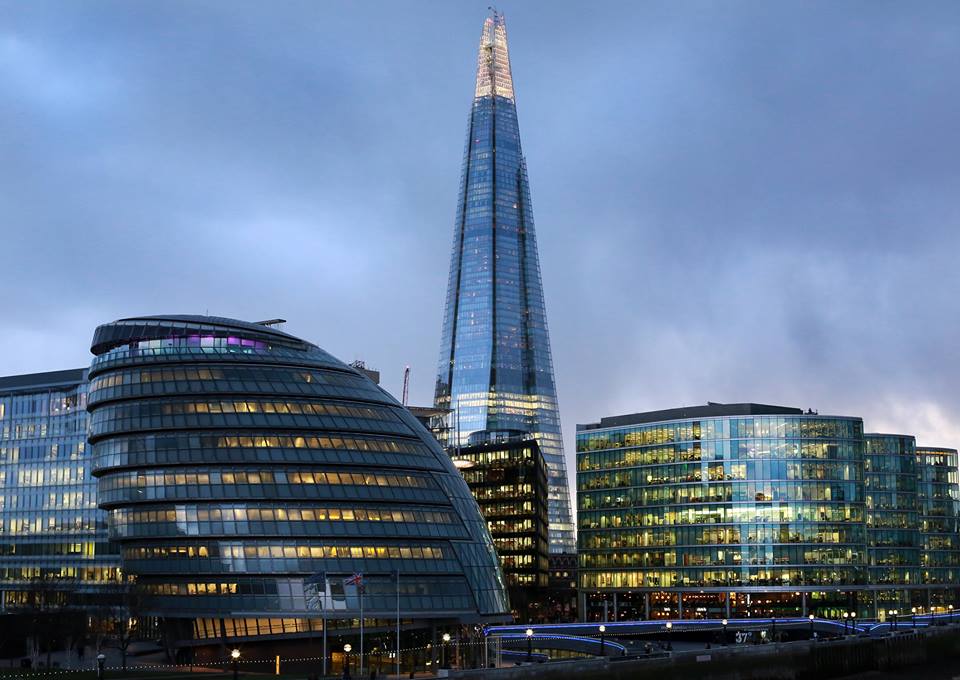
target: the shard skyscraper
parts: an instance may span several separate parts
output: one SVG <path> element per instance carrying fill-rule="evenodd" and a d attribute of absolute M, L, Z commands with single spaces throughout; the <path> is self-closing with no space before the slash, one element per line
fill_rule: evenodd
<path fill-rule="evenodd" d="M 549 470 L 549 528 L 551 552 L 574 552 L 575 542 L 549 338 L 526 165 L 521 146 L 504 17 L 495 11 L 484 23 L 479 49 L 475 93 L 469 119 L 456 216 L 435 400 L 435 406 L 450 410 L 451 425 L 443 437 L 447 446 L 464 445 L 520 435 L 536 437 Z"/>

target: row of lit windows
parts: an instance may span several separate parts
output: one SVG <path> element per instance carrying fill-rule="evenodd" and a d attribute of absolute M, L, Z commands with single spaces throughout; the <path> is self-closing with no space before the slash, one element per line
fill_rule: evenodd
<path fill-rule="evenodd" d="M 847 483 L 782 482 L 778 485 L 770 482 L 726 482 L 717 484 L 672 486 L 657 488 L 631 487 L 614 491 L 583 491 L 578 494 L 578 502 L 582 509 L 673 504 L 737 502 L 752 501 L 757 502 L 780 501 L 815 501 L 863 503 L 863 488 L 857 483 Z"/>
<path fill-rule="evenodd" d="M 690 568 L 647 571 L 630 570 L 616 571 L 580 571 L 580 587 L 588 589 L 599 588 L 705 587 L 762 586 L 852 585 L 866 584 L 867 578 L 865 570 L 861 567 L 817 569 L 811 568 L 776 568 L 743 566 L 735 569 L 727 568 Z"/>
<path fill-rule="evenodd" d="M 859 526 L 834 526 L 813 523 L 809 524 L 748 525 L 711 528 L 690 527 L 670 529 L 656 529 L 616 531 L 581 530 L 580 543 L 581 550 L 631 547 L 719 545 L 814 543 L 830 544 L 853 543 L 865 544 L 865 530 Z"/>
<path fill-rule="evenodd" d="M 49 567 L 29 566 L 0 568 L 0 580 L 20 582 L 27 581 L 34 583 L 38 580 L 47 581 L 54 581 L 63 580 L 73 582 L 79 581 L 86 583 L 117 583 L 121 581 L 121 574 L 119 566 L 82 566 L 59 565 Z"/>
<path fill-rule="evenodd" d="M 341 372 L 296 370 L 273 367 L 266 368 L 255 366 L 207 367 L 146 368 L 132 371 L 116 371 L 93 380 L 90 384 L 90 391 L 127 385 L 160 382 L 170 382 L 232 380 L 275 382 L 316 383 L 343 386 L 363 387 L 366 383 L 358 376 Z"/>
<path fill-rule="evenodd" d="M 862 479 L 862 468 L 856 464 L 830 463 L 806 463 L 764 460 L 747 463 L 713 463 L 708 465 L 684 463 L 610 472 L 581 472 L 578 476 L 578 488 L 582 490 L 636 486 L 687 483 L 718 482 L 736 480 L 771 481 L 779 480 L 798 481 L 858 481 Z"/>
<path fill-rule="evenodd" d="M 271 558 L 285 558 L 330 559 L 339 558 L 362 559 L 410 559 L 445 560 L 451 557 L 442 546 L 374 546 L 314 545 L 256 545 L 219 543 L 211 545 L 178 545 L 142 547 L 125 547 L 122 551 L 123 559 L 128 560 L 161 559 L 187 557 L 214 557 L 240 559 Z"/>
<path fill-rule="evenodd" d="M 711 419 L 665 424 L 653 424 L 580 432 L 577 436 L 577 451 L 699 440 L 751 438 L 771 438 L 790 439 L 801 438 L 856 439 L 862 437 L 862 422 L 858 419 L 833 419 L 802 417 L 761 416 L 755 417 Z"/>
<path fill-rule="evenodd" d="M 304 415 L 320 415 L 375 419 L 393 419 L 391 412 L 384 408 L 338 404 L 333 403 L 255 400 L 212 400 L 200 402 L 182 402 L 172 401 L 139 403 L 134 405 L 115 407 L 119 413 L 127 413 L 139 415 L 164 415 L 254 413 Z"/>
<path fill-rule="evenodd" d="M 75 460 L 83 457 L 85 450 L 85 441 L 69 441 L 58 443 L 25 445 L 6 447 L 0 447 L 0 463 L 7 464 L 15 464 L 25 461 L 48 461 L 68 459 Z"/>
<path fill-rule="evenodd" d="M 149 339 L 133 341 L 110 349 L 101 356 L 108 356 L 120 353 L 134 353 L 138 350 L 154 350 L 170 348 L 187 347 L 253 349 L 269 349 L 268 343 L 261 341 L 232 336 L 228 337 L 195 334 L 183 337 L 169 337 L 161 339 Z"/>
<path fill-rule="evenodd" d="M 138 523 L 216 521 L 277 521 L 286 522 L 309 521 L 345 521 L 396 522 L 425 524 L 459 524 L 459 519 L 447 512 L 418 509 L 351 508 L 323 507 L 302 508 L 178 506 L 174 508 L 164 509 L 138 510 L 125 508 L 114 510 L 111 515 L 111 524 L 117 526 Z"/>
<path fill-rule="evenodd" d="M 5 515 L 0 518 L 0 533 L 12 537 L 43 535 L 66 533 L 81 533 L 98 531 L 105 529 L 105 524 L 99 511 L 88 511 L 86 512 L 61 512 L 45 513 L 22 517 Z"/>
<path fill-rule="evenodd" d="M 624 526 L 648 527 L 674 525 L 767 523 L 772 522 L 850 522 L 863 523 L 865 519 L 864 507 L 855 505 L 818 505 L 802 503 L 781 504 L 777 506 L 746 504 L 731 506 L 704 506 L 673 508 L 660 507 L 648 508 L 631 508 L 609 512 L 597 512 L 581 506 L 578 516 L 581 528 L 598 528 Z"/>
<path fill-rule="evenodd" d="M 850 547 L 821 548 L 769 547 L 750 548 L 721 550 L 700 548 L 691 548 L 681 552 L 673 551 L 622 552 L 614 551 L 605 551 L 598 553 L 585 553 L 580 555 L 579 568 L 652 567 L 758 566 L 791 565 L 843 565 L 864 564 L 865 554 Z"/>
<path fill-rule="evenodd" d="M 863 461 L 862 446 L 856 442 L 847 442 L 751 439 L 747 440 L 720 440 L 712 442 L 695 442 L 680 444 L 660 445 L 638 448 L 578 452 L 577 457 L 578 470 L 616 469 L 661 464 L 694 463 L 714 461 L 807 459 L 812 460 L 849 460 L 859 464 Z"/>
<path fill-rule="evenodd" d="M 432 480 L 425 476 L 384 473 L 370 473 L 262 470 L 258 471 L 239 471 L 235 472 L 215 471 L 190 473 L 156 472 L 125 473 L 106 476 L 100 480 L 100 491 L 161 486 L 207 486 L 215 484 L 298 484 L 343 485 L 417 488 L 435 488 Z"/>

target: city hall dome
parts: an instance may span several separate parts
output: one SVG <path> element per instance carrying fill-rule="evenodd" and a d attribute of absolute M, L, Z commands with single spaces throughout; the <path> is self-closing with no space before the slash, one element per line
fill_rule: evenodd
<path fill-rule="evenodd" d="M 508 610 L 503 579 L 486 525 L 464 480 L 435 439 L 401 404 L 357 370 L 314 345 L 270 326 L 205 316 L 153 316 L 118 320 L 96 328 L 92 344 L 88 409 L 99 506 L 109 512 L 110 539 L 119 544 L 124 572 L 135 577 L 145 614 L 176 623 L 181 635 L 199 640 L 301 633 L 319 630 L 322 619 L 347 621 L 359 619 L 357 589 L 348 585 L 351 576 L 362 573 L 364 618 L 389 620 L 396 616 L 398 587 L 402 618 L 426 625 L 502 620 Z"/>

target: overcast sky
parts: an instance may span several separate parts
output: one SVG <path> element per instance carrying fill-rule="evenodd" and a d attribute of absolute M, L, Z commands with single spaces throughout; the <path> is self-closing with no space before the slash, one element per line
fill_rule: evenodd
<path fill-rule="evenodd" d="M 501 2 L 506 17 L 524 150 L 527 155 L 565 436 L 571 465 L 575 425 L 608 415 L 717 401 L 760 401 L 864 417 L 868 430 L 916 433 L 922 444 L 960 446 L 959 290 L 960 286 L 960 3 L 950 2 Z M 399 395 L 403 367 L 412 366 L 412 403 L 431 402 L 463 144 L 485 2 L 67 2 L 0 2 L 0 375 L 85 366 L 93 327 L 114 318 L 151 313 L 207 313 L 246 319 L 287 318 L 287 329 L 348 361 L 361 358 L 382 371 L 384 387 Z"/>

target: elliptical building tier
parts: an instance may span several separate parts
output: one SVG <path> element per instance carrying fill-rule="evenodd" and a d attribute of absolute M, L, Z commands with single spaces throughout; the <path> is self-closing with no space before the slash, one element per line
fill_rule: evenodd
<path fill-rule="evenodd" d="M 550 548 L 555 552 L 574 552 L 575 543 L 553 368 L 525 158 L 522 153 L 505 24 L 502 15 L 496 12 L 484 22 L 479 49 L 474 99 L 469 120 L 455 225 L 434 405 L 451 412 L 452 425 L 437 435 L 446 446 L 476 444 L 524 434 L 536 437 L 548 468 Z"/>
<path fill-rule="evenodd" d="M 387 620 L 396 616 L 398 576 L 402 617 L 416 622 L 457 623 L 503 619 L 508 610 L 503 579 L 487 528 L 464 480 L 435 440 L 398 402 L 357 371 L 310 343 L 269 327 L 227 319 L 193 316 L 159 316 L 119 320 L 95 330 L 88 405 L 99 505 L 109 511 L 110 536 L 119 543 L 125 573 L 136 575 L 147 614 L 163 617 L 184 638 L 252 637 L 319 630 L 322 618 L 340 621 L 358 618 L 358 592 L 342 582 L 357 572 L 365 576 L 364 617 Z"/>

